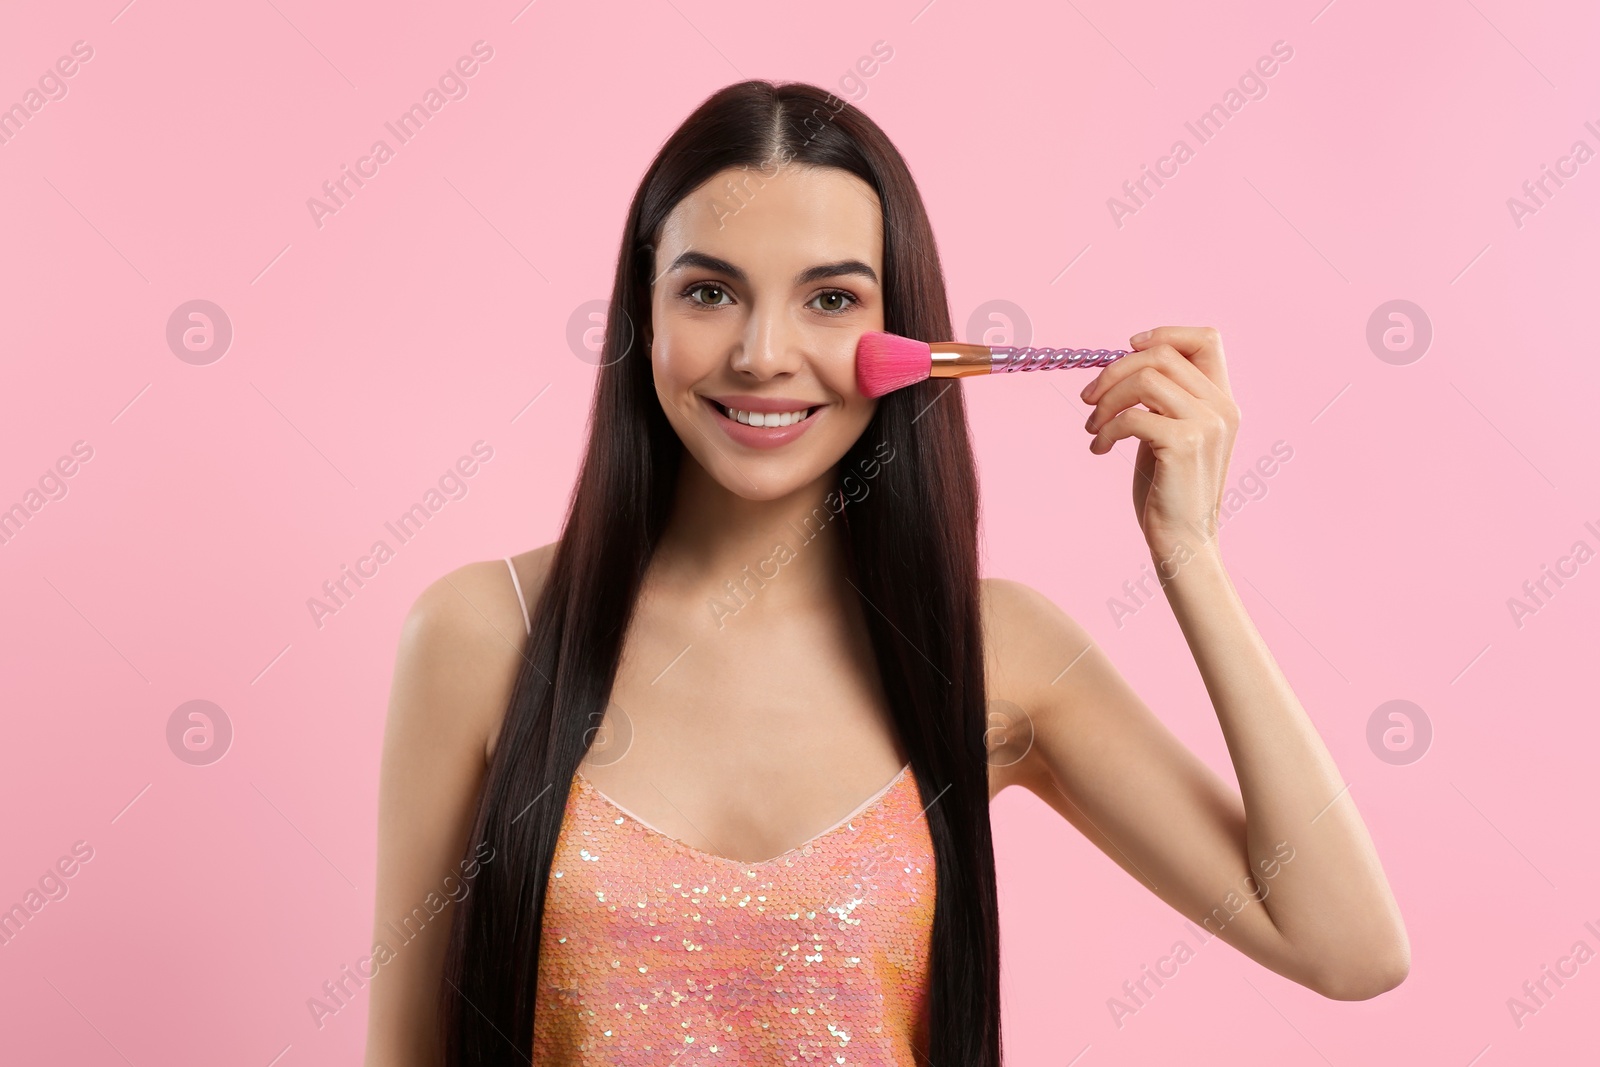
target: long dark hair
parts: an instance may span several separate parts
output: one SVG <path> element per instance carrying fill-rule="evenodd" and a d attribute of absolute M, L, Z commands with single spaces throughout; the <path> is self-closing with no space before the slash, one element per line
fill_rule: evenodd
<path fill-rule="evenodd" d="M 857 108 L 811 85 L 750 80 L 722 89 L 702 103 L 662 146 L 632 199 L 617 263 L 587 448 L 482 793 L 468 849 L 487 841 L 497 858 L 454 914 L 442 995 L 441 1035 L 448 1067 L 527 1063 L 531 1052 L 544 896 L 570 784 L 606 708 L 636 596 L 668 517 L 683 449 L 655 394 L 648 351 L 654 243 L 669 212 L 689 193 L 724 168 L 759 168 L 775 160 L 847 170 L 877 191 L 884 217 L 884 306 L 887 331 L 928 340 L 951 338 L 949 309 L 931 226 L 907 165 L 883 132 Z M 961 389 L 955 382 L 930 380 L 883 397 L 869 426 L 840 463 L 840 471 L 860 470 L 879 441 L 891 445 L 893 461 L 880 465 L 873 505 L 844 509 L 847 576 L 860 593 L 882 686 L 924 803 L 937 866 L 927 1057 L 942 1067 L 1000 1067 L 999 936 L 985 745 L 985 693 L 977 563 L 977 483 Z"/>

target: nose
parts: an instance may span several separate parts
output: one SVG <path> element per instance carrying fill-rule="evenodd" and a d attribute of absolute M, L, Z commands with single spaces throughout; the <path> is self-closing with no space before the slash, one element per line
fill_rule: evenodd
<path fill-rule="evenodd" d="M 804 332 L 780 304 L 764 309 L 759 309 L 750 315 L 740 345 L 731 362 L 732 368 L 737 372 L 764 381 L 797 372 L 804 361 Z"/>

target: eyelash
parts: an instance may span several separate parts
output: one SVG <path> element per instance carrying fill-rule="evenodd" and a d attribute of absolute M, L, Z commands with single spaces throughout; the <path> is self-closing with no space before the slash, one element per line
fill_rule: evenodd
<path fill-rule="evenodd" d="M 701 289 L 715 288 L 727 293 L 727 287 L 719 283 L 703 281 L 691 284 L 680 293 L 680 297 L 698 309 L 708 311 L 718 307 L 729 306 L 725 304 L 707 304 L 694 298 L 692 294 Z M 836 316 L 844 314 L 860 303 L 859 299 L 853 294 L 843 289 L 831 288 L 820 292 L 813 298 L 835 294 L 845 297 L 851 302 L 844 307 L 834 311 L 818 309 L 823 315 Z"/>

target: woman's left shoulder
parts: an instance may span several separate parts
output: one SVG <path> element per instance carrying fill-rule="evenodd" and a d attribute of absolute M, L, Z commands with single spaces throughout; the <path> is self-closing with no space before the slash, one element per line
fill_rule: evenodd
<path fill-rule="evenodd" d="M 979 582 L 991 748 L 1001 746 L 1001 750 L 991 751 L 991 797 L 1010 784 L 1028 784 L 1027 775 L 1035 771 L 1034 760 L 1021 758 L 1031 747 L 1028 736 L 1040 715 L 1058 705 L 1067 688 L 1056 685 L 1094 644 L 1085 629 L 1044 593 L 1018 580 L 986 577 Z M 1007 755 L 1002 747 L 1022 748 Z"/>
<path fill-rule="evenodd" d="M 1078 647 L 1089 640 L 1086 631 L 1065 611 L 1045 594 L 1031 586 L 1013 579 L 987 577 L 980 580 L 980 609 L 985 640 L 986 655 L 999 667 L 1025 672 L 1041 650 L 1056 651 L 1062 639 L 1084 638 Z"/>

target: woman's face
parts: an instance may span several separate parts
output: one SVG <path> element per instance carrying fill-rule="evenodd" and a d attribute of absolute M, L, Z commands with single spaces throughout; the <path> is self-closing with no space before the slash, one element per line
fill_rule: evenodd
<path fill-rule="evenodd" d="M 651 354 L 655 386 L 664 410 L 689 453 L 725 490 L 751 500 L 772 500 L 806 488 L 828 473 L 862 434 L 878 403 L 859 394 L 855 374 L 857 341 L 863 332 L 884 329 L 881 207 L 875 192 L 864 181 L 840 169 L 792 165 L 720 172 L 682 200 L 666 220 L 656 243 L 652 307 Z"/>

